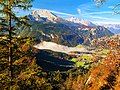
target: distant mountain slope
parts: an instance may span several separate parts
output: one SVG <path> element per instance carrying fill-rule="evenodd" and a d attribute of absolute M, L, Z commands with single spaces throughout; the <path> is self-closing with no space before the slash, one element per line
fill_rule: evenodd
<path fill-rule="evenodd" d="M 107 28 L 112 32 L 116 34 L 120 34 L 120 24 L 104 24 L 106 25 L 102 25 Z"/>
<path fill-rule="evenodd" d="M 32 28 L 31 30 L 28 29 L 22 30 L 20 34 L 19 35 L 19 36 L 26 37 L 26 36 L 29 37 L 35 37 L 36 40 L 40 41 L 44 40 L 42 41 L 48 41 L 57 42 L 55 43 L 71 46 L 76 46 L 77 44 L 81 44 L 85 41 L 84 40 L 77 32 L 77 30 L 72 29 L 65 25 L 60 23 L 43 23 L 35 22 L 31 22 Z"/>
<path fill-rule="evenodd" d="M 21 33 L 20 31 L 19 36 L 26 37 L 35 37 L 36 40 L 41 41 L 51 41 L 60 44 L 70 46 L 75 46 L 79 44 L 84 44 L 89 45 L 92 39 L 93 40 L 95 38 L 99 38 L 101 37 L 114 35 L 108 29 L 102 26 L 98 26 L 94 24 L 93 23 L 86 20 L 85 21 L 77 19 L 74 18 L 72 21 L 72 18 L 70 22 L 70 20 L 66 20 L 62 18 L 57 16 L 49 11 L 47 10 L 41 9 L 39 10 L 33 11 L 31 15 L 28 16 L 28 18 L 30 19 L 29 23 L 30 22 L 32 26 L 31 29 L 22 28 Z M 78 21 L 75 21 L 76 20 Z"/>

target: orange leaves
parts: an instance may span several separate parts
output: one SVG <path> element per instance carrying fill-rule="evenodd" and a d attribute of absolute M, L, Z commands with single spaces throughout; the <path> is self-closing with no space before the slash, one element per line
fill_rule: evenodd
<path fill-rule="evenodd" d="M 120 45 L 119 39 L 113 39 L 115 40 L 110 40 L 109 39 L 108 44 L 111 48 L 111 51 L 110 52 L 105 59 L 101 61 L 101 63 L 97 66 L 91 69 L 90 71 L 90 75 L 87 81 L 87 90 L 99 90 L 99 89 L 108 87 L 109 88 L 114 88 L 115 90 L 119 90 L 120 88 L 120 71 L 119 67 L 120 63 L 120 48 L 119 50 L 118 45 Z M 115 82 L 115 87 L 114 85 Z"/>
<path fill-rule="evenodd" d="M 118 46 L 118 42 L 117 42 L 114 40 L 110 40 L 109 42 L 108 40 L 108 45 L 113 48 Z"/>
<path fill-rule="evenodd" d="M 78 76 L 77 79 L 72 82 L 73 83 L 72 86 L 72 90 L 83 90 L 84 84 L 84 78 L 82 76 Z"/>
<path fill-rule="evenodd" d="M 113 39 L 115 40 L 109 39 L 111 40 L 107 40 L 106 45 L 108 45 L 110 46 L 106 48 L 110 50 L 110 51 L 106 56 L 103 60 L 103 58 L 99 58 L 99 56 L 93 55 L 94 59 L 94 62 L 96 62 L 92 65 L 95 65 L 89 70 L 88 75 L 89 75 L 88 77 L 86 73 L 87 78 L 86 78 L 83 76 L 80 77 L 78 76 L 74 78 L 69 77 L 67 81 L 66 79 L 68 89 L 70 88 L 72 90 L 120 90 L 120 48 L 118 47 L 120 44 L 119 39 Z M 103 41 L 102 45 L 104 43 Z"/>
<path fill-rule="evenodd" d="M 78 77 L 73 77 L 72 78 L 71 73 L 68 78 L 66 80 L 64 84 L 65 84 L 65 89 L 68 90 L 83 90 L 85 86 L 84 84 L 85 82 L 85 77 L 84 77 L 80 75 L 76 76 Z"/>
<path fill-rule="evenodd" d="M 14 2 L 14 0 L 9 0 L 9 5 L 12 5 Z"/>
<path fill-rule="evenodd" d="M 119 70 L 119 75 L 117 75 L 116 80 L 117 80 L 116 83 L 115 88 L 114 86 L 115 90 L 120 90 L 120 72 Z"/>
<path fill-rule="evenodd" d="M 116 84 L 117 83 L 115 87 L 115 90 L 120 90 L 117 88 L 120 88 L 120 84 L 119 86 L 120 80 L 119 82 L 120 78 L 120 75 L 117 74 L 118 68 L 117 66 L 120 65 L 120 55 L 119 53 L 118 55 L 119 51 L 116 51 L 112 52 L 112 51 L 108 54 L 107 58 L 104 59 L 101 64 L 100 64 L 96 67 L 90 70 L 90 75 L 89 79 L 90 78 L 88 82 L 87 83 L 88 87 L 87 87 L 88 89 L 86 90 L 96 90 L 101 89 L 99 88 L 106 86 L 104 85 L 108 85 L 110 89 L 111 88 L 115 86 L 110 87 L 112 86 L 109 85 L 109 83 L 114 83 L 115 81 L 108 80 L 111 78 L 109 78 L 111 74 L 114 74 L 112 75 L 118 79 L 115 80 L 117 80 Z M 114 72 L 115 74 L 112 73 Z M 120 73 L 120 70 L 119 71 Z"/>
<path fill-rule="evenodd" d="M 6 6 L 3 8 L 3 12 L 6 12 L 4 13 L 9 12 L 9 10 L 8 6 Z"/>
<path fill-rule="evenodd" d="M 25 44 L 23 45 L 22 45 L 21 49 L 23 49 L 21 50 L 25 52 L 28 51 L 30 48 L 30 46 L 26 44 Z"/>

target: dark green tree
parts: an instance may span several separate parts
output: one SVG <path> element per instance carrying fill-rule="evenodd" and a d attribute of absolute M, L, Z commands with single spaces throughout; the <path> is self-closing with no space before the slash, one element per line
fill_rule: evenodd
<path fill-rule="evenodd" d="M 27 27 L 30 25 L 26 22 L 27 18 L 28 17 L 21 17 L 17 16 L 17 12 L 16 14 L 15 9 L 17 9 L 28 10 L 31 6 L 31 4 L 32 0 L 0 0 L 0 8 L 1 6 L 0 11 L 0 38 L 1 40 L 0 41 L 3 43 L 1 43 L 2 45 L 7 47 L 6 51 L 6 55 L 5 55 L 6 59 L 8 56 L 9 66 L 9 75 L 11 82 L 13 78 L 13 61 L 14 57 L 13 52 L 14 51 L 16 50 L 13 50 L 13 48 L 15 45 L 15 43 L 18 43 L 13 39 L 18 37 L 16 36 L 15 31 L 16 30 L 20 29 L 18 27 L 21 25 L 23 25 Z M 5 54 L 5 50 L 4 49 L 4 54 Z M 1 46 L 2 50 L 4 47 L 2 48 Z M 2 55 L 3 53 L 3 52 L 1 53 Z M 2 56 L 1 58 L 3 58 Z"/>

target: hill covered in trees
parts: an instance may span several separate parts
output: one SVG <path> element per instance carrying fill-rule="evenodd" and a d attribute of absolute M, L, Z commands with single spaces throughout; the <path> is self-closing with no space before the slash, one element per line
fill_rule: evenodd
<path fill-rule="evenodd" d="M 42 11 L 43 15 L 37 15 L 28 19 L 28 16 L 18 17 L 14 9 L 16 7 L 23 10 L 28 10 L 31 5 L 32 0 L 1 0 L 0 3 L 1 8 L 0 9 L 0 90 L 119 90 L 120 88 L 120 35 L 110 36 L 114 34 L 102 26 L 96 26 L 96 25 L 86 21 L 84 23 L 77 19 L 73 22 L 69 20 L 67 21 L 57 16 L 52 13 Z M 48 48 L 47 50 L 38 50 L 33 46 L 45 40 L 46 41 L 50 41 L 52 45 L 58 47 L 61 51 L 61 47 L 63 48 L 67 47 L 64 45 L 71 46 L 77 46 L 71 49 L 79 49 L 83 48 L 84 52 L 86 49 L 91 51 L 94 50 L 94 53 L 86 54 L 76 51 L 70 52 L 74 54 L 63 53 L 64 51 L 60 52 L 56 52 L 54 47 L 53 47 L 54 51 Z M 42 16 L 49 15 L 51 16 L 46 18 Z M 45 46 L 45 49 L 49 47 L 49 46 Z"/>

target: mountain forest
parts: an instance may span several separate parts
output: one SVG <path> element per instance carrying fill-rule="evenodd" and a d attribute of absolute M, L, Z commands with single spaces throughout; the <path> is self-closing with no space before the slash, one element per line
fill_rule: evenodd
<path fill-rule="evenodd" d="M 0 90 L 120 90 L 120 31 L 120 24 L 116 25 L 106 25 L 97 24 L 91 21 L 86 20 L 75 17 L 63 18 L 51 11 L 46 9 L 39 9 L 31 11 L 32 5 L 35 0 L 0 0 Z M 91 0 L 96 6 L 96 8 L 104 7 L 103 4 L 107 4 L 105 3 L 109 0 Z M 118 9 L 120 6 L 119 2 L 114 8 L 113 12 L 119 15 Z M 17 15 L 22 10 L 23 12 L 30 11 L 31 13 L 27 15 Z"/>

